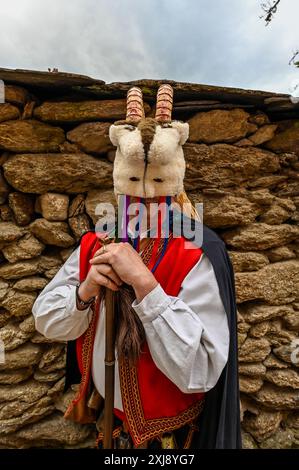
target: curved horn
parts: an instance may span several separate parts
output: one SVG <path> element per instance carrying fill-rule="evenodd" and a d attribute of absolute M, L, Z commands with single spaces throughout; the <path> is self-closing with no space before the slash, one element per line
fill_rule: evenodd
<path fill-rule="evenodd" d="M 127 102 L 126 121 L 134 123 L 137 123 L 145 116 L 143 104 L 143 99 L 142 90 L 138 87 L 133 87 L 128 90 L 127 95 Z"/>
<path fill-rule="evenodd" d="M 171 85 L 167 84 L 162 84 L 159 88 L 157 94 L 156 110 L 155 119 L 161 122 L 171 122 L 171 118 L 173 103 L 173 89 Z"/>

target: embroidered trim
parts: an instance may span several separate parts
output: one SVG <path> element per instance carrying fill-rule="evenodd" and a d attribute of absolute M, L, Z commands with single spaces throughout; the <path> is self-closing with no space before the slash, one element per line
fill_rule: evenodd
<path fill-rule="evenodd" d="M 180 414 L 172 417 L 167 417 L 151 419 L 145 419 L 143 411 L 138 382 L 137 368 L 130 366 L 128 361 L 124 360 L 119 365 L 119 372 L 123 406 L 130 433 L 135 445 L 141 444 L 148 439 L 156 437 L 166 432 L 169 432 L 179 428 L 184 425 L 193 421 L 198 417 L 203 408 L 204 403 L 204 399 L 196 402 Z"/>
<path fill-rule="evenodd" d="M 86 401 L 87 401 L 86 393 L 90 382 L 90 378 L 92 355 L 97 322 L 98 320 L 101 300 L 99 295 L 91 305 L 93 312 L 92 317 L 89 325 L 84 335 L 82 347 L 82 363 L 83 369 L 79 389 L 75 397 L 69 405 L 64 415 L 64 418 L 74 419 L 75 421 L 83 423 L 90 422 L 94 422 L 95 418 L 93 410 L 87 407 Z"/>
<path fill-rule="evenodd" d="M 95 305 L 92 306 L 93 312 L 91 321 L 88 328 L 85 333 L 82 348 L 82 359 L 83 371 L 79 389 L 77 394 L 66 410 L 64 417 L 72 417 L 72 413 L 74 409 L 81 399 L 84 398 L 89 385 L 90 379 L 91 362 L 92 358 L 93 346 L 96 328 L 98 318 L 99 314 L 99 306 L 100 302 L 98 297 Z M 84 419 L 84 416 L 78 416 L 79 420 Z M 92 418 L 91 421 L 95 421 Z"/>
<path fill-rule="evenodd" d="M 120 436 L 122 430 L 122 426 L 118 426 L 113 430 L 112 437 L 114 439 Z M 103 441 L 104 437 L 104 433 L 103 432 L 99 432 L 97 437 L 96 439 L 96 443 L 95 444 L 97 448 L 99 444 L 99 443 Z"/>
<path fill-rule="evenodd" d="M 191 423 L 190 426 L 186 440 L 183 446 L 183 449 L 189 449 L 191 446 L 193 437 L 195 432 L 199 430 L 199 427 L 193 423 Z"/>

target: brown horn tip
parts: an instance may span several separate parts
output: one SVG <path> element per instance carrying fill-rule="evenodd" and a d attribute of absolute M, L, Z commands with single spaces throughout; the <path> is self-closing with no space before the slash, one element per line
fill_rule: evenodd
<path fill-rule="evenodd" d="M 143 104 L 143 99 L 142 90 L 138 87 L 133 87 L 128 90 L 127 95 L 127 102 L 126 121 L 134 123 L 137 123 L 145 116 Z"/>
<path fill-rule="evenodd" d="M 162 84 L 159 88 L 157 94 L 156 110 L 155 119 L 161 122 L 171 122 L 172 109 L 173 105 L 173 89 L 171 85 L 167 84 Z"/>

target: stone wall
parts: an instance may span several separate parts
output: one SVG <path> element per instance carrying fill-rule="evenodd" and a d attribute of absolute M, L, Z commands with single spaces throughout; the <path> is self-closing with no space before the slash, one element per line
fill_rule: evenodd
<path fill-rule="evenodd" d="M 98 202 L 114 201 L 112 189 L 112 166 L 114 151 L 108 137 L 108 127 L 115 119 L 124 118 L 126 92 L 133 83 L 143 88 L 147 116 L 153 115 L 156 90 L 161 82 L 150 80 L 109 84 L 78 75 L 1 69 L 0 74 L 6 85 L 6 102 L 0 105 L 0 337 L 5 344 L 6 362 L 0 365 L 0 447 L 20 448 L 31 447 L 88 447 L 94 444 L 95 432 L 93 426 L 79 426 L 63 420 L 62 414 L 73 391 L 63 395 L 65 364 L 65 344 L 50 342 L 35 331 L 31 308 L 38 294 L 68 257 L 81 234 L 95 223 L 94 209 Z M 186 188 L 193 201 L 203 201 L 205 223 L 212 228 L 225 240 L 234 266 L 238 307 L 239 355 L 244 447 L 279 448 L 299 446 L 299 387 L 298 364 L 299 296 L 298 292 L 299 262 L 299 187 L 298 183 L 299 155 L 299 106 L 290 102 L 288 96 L 265 92 L 170 82 L 175 90 L 174 118 L 189 121 L 190 137 L 185 149 L 187 163 Z"/>

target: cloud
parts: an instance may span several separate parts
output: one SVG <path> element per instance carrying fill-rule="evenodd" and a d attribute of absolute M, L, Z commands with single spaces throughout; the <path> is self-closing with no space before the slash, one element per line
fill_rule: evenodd
<path fill-rule="evenodd" d="M 153 0 L 59 0 L 15 0 L 1 5 L 0 52 L 0 67 L 46 70 L 50 67 L 56 67 L 61 71 L 86 74 L 107 81 L 127 81 L 142 78 L 163 79 L 284 92 L 289 93 L 299 77 L 299 70 L 287 64 L 292 53 L 299 45 L 299 38 L 297 20 L 299 16 L 299 2 L 295 0 L 283 0 L 278 12 L 271 24 L 267 28 L 260 18 L 260 0 Z"/>

